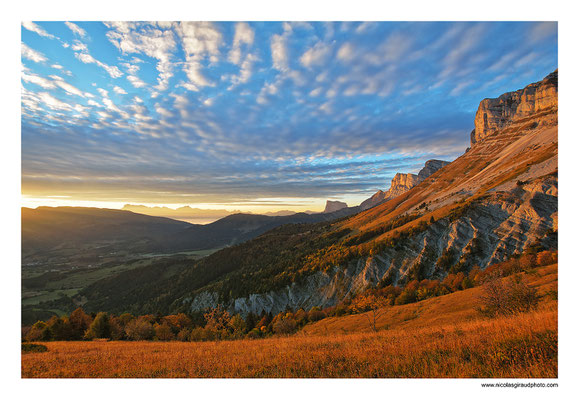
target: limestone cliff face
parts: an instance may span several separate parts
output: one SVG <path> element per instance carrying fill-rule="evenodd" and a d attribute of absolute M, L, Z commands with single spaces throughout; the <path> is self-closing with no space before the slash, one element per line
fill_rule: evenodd
<path fill-rule="evenodd" d="M 324 213 L 330 213 L 335 212 L 348 207 L 347 203 L 344 202 L 327 200 L 325 208 Z"/>
<path fill-rule="evenodd" d="M 419 179 L 418 175 L 413 174 L 409 173 L 404 174 L 402 173 L 397 173 L 392 180 L 391 186 L 387 193 L 387 198 L 393 198 L 397 196 L 406 192 L 419 183 Z"/>
<path fill-rule="evenodd" d="M 431 175 L 449 163 L 450 162 L 439 160 L 428 160 L 423 168 L 419 171 L 418 175 L 409 173 L 397 173 L 393 179 L 392 178 L 390 189 L 387 191 L 379 191 L 371 197 L 360 204 L 360 208 L 363 210 L 373 207 L 378 204 L 398 196 L 405 193 Z"/>
<path fill-rule="evenodd" d="M 497 98 L 491 99 L 488 98 L 481 101 L 475 117 L 475 128 L 471 133 L 471 146 L 497 131 L 506 127 L 516 121 L 542 111 L 557 107 L 558 103 L 558 69 L 539 82 L 531 84 L 522 89 L 512 92 L 506 93 Z"/>
<path fill-rule="evenodd" d="M 449 164 L 450 164 L 450 162 L 439 160 L 428 160 L 425 164 L 425 166 L 418 174 L 419 181 L 421 182 L 428 177 L 443 167 Z"/>

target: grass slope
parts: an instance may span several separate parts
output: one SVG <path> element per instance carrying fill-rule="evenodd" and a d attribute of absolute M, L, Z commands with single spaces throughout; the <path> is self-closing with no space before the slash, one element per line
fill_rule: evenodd
<path fill-rule="evenodd" d="M 530 284 L 538 288 L 542 297 L 538 310 L 520 315 L 488 319 L 478 316 L 473 309 L 480 288 L 475 288 L 406 306 L 392 307 L 379 322 L 382 329 L 377 332 L 367 332 L 369 326 L 363 315 L 351 316 L 324 320 L 310 326 L 297 335 L 259 340 L 243 340 L 224 342 L 185 343 L 177 342 L 47 342 L 48 352 L 22 354 L 22 377 L 148 377 L 182 378 L 191 377 L 322 377 L 440 378 L 444 377 L 463 378 L 470 377 L 487 378 L 557 378 L 558 335 L 557 330 L 557 302 L 551 294 L 557 289 L 557 265 L 537 269 L 526 276 Z"/>

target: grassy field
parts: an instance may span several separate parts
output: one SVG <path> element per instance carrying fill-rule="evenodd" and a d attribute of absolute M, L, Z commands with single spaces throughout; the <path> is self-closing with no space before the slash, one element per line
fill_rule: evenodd
<path fill-rule="evenodd" d="M 537 269 L 526 276 L 530 284 L 540 289 L 541 301 L 537 311 L 511 316 L 488 319 L 479 315 L 474 309 L 480 287 L 417 303 L 385 309 L 378 323 L 379 332 L 372 332 L 364 314 L 322 320 L 307 327 L 296 335 L 258 340 L 247 340 L 193 343 L 171 342 L 46 342 L 47 353 L 22 353 L 22 377 L 161 377 L 360 377 L 487 378 L 556 378 L 558 354 L 557 305 L 555 293 L 557 288 L 557 265 Z"/>

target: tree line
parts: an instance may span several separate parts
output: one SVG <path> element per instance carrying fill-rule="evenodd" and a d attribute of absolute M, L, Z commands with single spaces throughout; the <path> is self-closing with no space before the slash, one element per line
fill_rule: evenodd
<path fill-rule="evenodd" d="M 245 338 L 259 338 L 271 336 L 292 334 L 307 324 L 329 317 L 369 312 L 367 315 L 371 329 L 376 329 L 376 320 L 385 307 L 408 304 L 485 284 L 482 312 L 486 314 L 509 313 L 534 304 L 537 299 L 532 290 L 519 281 L 506 284 L 497 283 L 497 278 L 505 277 L 540 266 L 550 265 L 557 262 L 558 251 L 544 251 L 536 253 L 532 251 L 495 264 L 482 271 L 477 265 L 468 272 L 449 273 L 443 280 L 431 279 L 411 280 L 402 287 L 392 285 L 388 275 L 374 288 L 368 288 L 355 296 L 345 299 L 337 305 L 323 309 L 314 307 L 308 311 L 301 309 L 295 311 L 288 309 L 275 315 L 263 312 L 259 315 L 250 312 L 244 317 L 239 314 L 233 315 L 222 306 L 206 310 L 202 313 L 181 313 L 163 316 L 150 314 L 135 316 L 129 313 L 116 315 L 105 312 L 87 313 L 79 307 L 68 316 L 53 316 L 47 321 L 39 321 L 30 327 L 23 328 L 23 341 L 64 341 L 106 339 L 113 340 L 205 341 L 210 340 L 231 340 Z"/>

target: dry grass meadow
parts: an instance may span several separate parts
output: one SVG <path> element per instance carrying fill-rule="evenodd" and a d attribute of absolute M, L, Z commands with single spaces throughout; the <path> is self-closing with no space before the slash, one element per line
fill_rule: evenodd
<path fill-rule="evenodd" d="M 22 354 L 22 377 L 142 378 L 243 377 L 314 377 L 439 378 L 443 377 L 460 378 L 556 378 L 558 353 L 557 308 L 557 265 L 539 268 L 527 275 L 528 282 L 539 289 L 541 303 L 536 311 L 507 317 L 483 318 L 474 309 L 480 288 L 475 288 L 420 302 L 386 309 L 378 322 L 378 332 L 372 332 L 364 315 L 329 318 L 308 326 L 297 335 L 256 340 L 206 342 L 47 342 L 48 352 Z"/>

